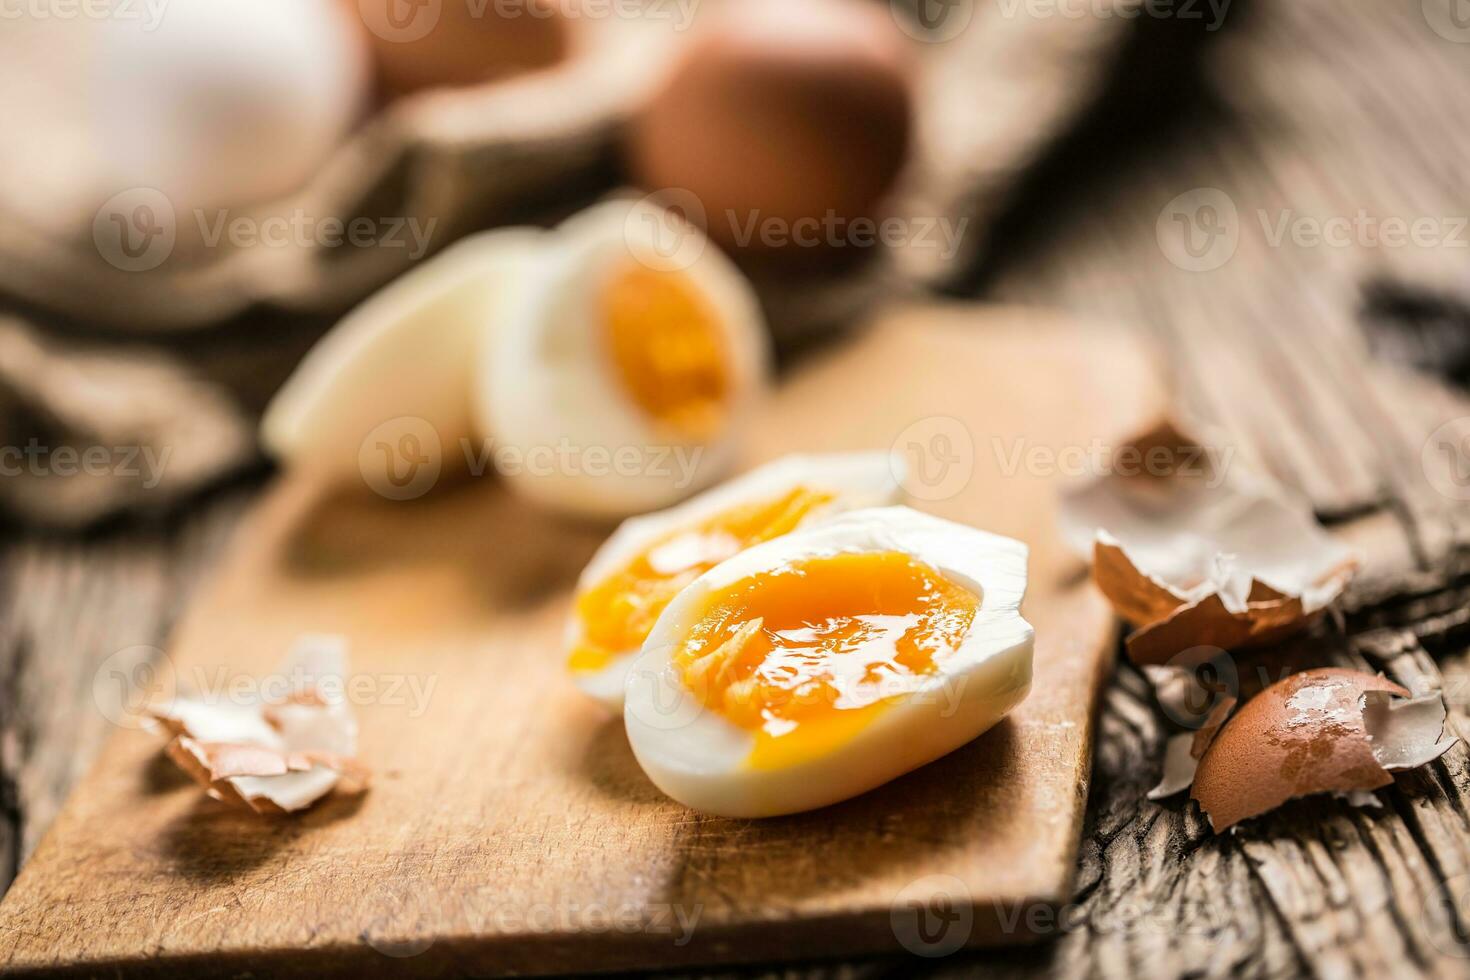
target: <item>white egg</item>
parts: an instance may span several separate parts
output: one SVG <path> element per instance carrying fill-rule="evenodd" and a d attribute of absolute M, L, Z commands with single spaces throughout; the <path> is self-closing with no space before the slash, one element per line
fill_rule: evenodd
<path fill-rule="evenodd" d="M 467 238 L 386 286 L 343 319 L 309 353 L 269 405 L 261 425 L 261 442 L 282 463 L 344 476 L 357 470 L 362 443 L 379 427 L 402 420 L 422 420 L 437 437 L 440 453 L 452 458 L 473 435 L 471 403 L 474 371 L 482 338 L 504 320 L 503 312 L 544 249 L 544 233 L 531 228 L 507 228 Z"/>
<path fill-rule="evenodd" d="M 733 817 L 764 817 L 807 810 L 850 798 L 941 757 L 986 731 L 1023 700 L 1030 688 L 1033 632 L 1018 610 L 1026 584 L 1026 547 L 1016 541 L 898 507 L 856 511 L 751 548 L 716 566 L 680 592 L 659 617 L 628 679 L 625 720 L 629 741 L 642 768 L 663 793 L 697 810 Z"/>
<path fill-rule="evenodd" d="M 512 488 L 530 500 L 567 512 L 602 517 L 626 516 L 667 506 L 711 483 L 727 470 L 753 404 L 769 383 L 767 330 L 749 281 L 695 227 L 648 203 L 621 201 L 596 206 L 570 219 L 553 233 L 555 245 L 531 277 L 505 322 L 486 340 L 477 395 L 480 428 L 497 443 L 496 463 Z"/>
<path fill-rule="evenodd" d="M 905 472 L 903 458 L 883 451 L 788 456 L 764 465 L 667 510 L 625 521 L 597 552 L 580 577 L 566 636 L 571 674 L 580 689 L 615 710 L 622 710 L 627 673 L 664 604 L 699 574 L 756 543 L 855 509 L 900 503 Z"/>
<path fill-rule="evenodd" d="M 227 208 L 271 201 L 295 191 L 315 173 L 364 112 L 370 91 L 369 53 L 364 35 L 340 0 L 166 0 L 156 17 L 114 17 L 102 23 L 92 73 L 98 149 L 109 171 L 99 193 L 112 194 L 135 187 L 151 187 L 169 197 L 182 227 L 194 224 L 192 209 Z"/>

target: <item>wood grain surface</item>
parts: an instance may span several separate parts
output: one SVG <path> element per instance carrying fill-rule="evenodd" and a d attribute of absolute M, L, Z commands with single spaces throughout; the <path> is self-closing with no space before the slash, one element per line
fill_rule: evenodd
<path fill-rule="evenodd" d="M 1257 210 L 1304 215 L 1457 216 L 1470 212 L 1466 180 L 1470 49 L 1435 31 L 1456 0 L 1233 0 L 1220 31 L 1149 15 L 1133 20 L 1122 68 L 1098 84 L 1088 125 L 1049 154 L 992 235 L 987 259 L 959 289 L 985 296 L 1046 304 L 1135 326 L 1164 349 L 1177 396 L 1314 505 L 1320 517 L 1364 547 L 1371 564 L 1346 598 L 1347 617 L 1299 652 L 1320 659 L 1439 679 L 1460 732 L 1470 732 L 1470 506 L 1437 493 L 1421 469 L 1420 448 L 1438 424 L 1470 414 L 1464 394 L 1406 365 L 1445 370 L 1464 383 L 1470 292 L 1463 249 L 1246 245 L 1222 268 L 1195 272 L 1174 267 L 1160 251 L 1157 220 L 1170 200 L 1199 186 L 1227 190 L 1252 236 L 1262 235 Z M 1470 770 L 1462 747 L 1379 794 L 1379 809 L 1353 809 L 1335 800 L 1305 800 L 1218 838 L 1191 804 L 1147 800 L 1169 726 L 1141 675 L 1122 663 L 1103 697 L 1088 815 L 1070 905 L 1051 942 L 932 960 L 882 958 L 814 966 L 721 971 L 718 976 L 860 980 L 894 977 L 1457 977 L 1465 974 L 1470 945 Z M 143 517 L 72 537 L 12 526 L 0 546 L 0 883 L 26 861 L 110 728 L 93 701 L 93 671 L 121 647 L 159 644 L 262 486 L 258 476 L 237 481 L 167 518 Z M 226 362 L 248 378 L 266 375 L 238 342 Z"/>
<path fill-rule="evenodd" d="M 1163 402 L 1153 363 L 1117 332 L 1030 312 L 963 307 L 905 311 L 800 368 L 785 384 L 754 432 L 752 462 L 794 451 L 895 447 L 910 454 L 919 476 L 911 485 L 926 510 L 1026 539 L 1032 549 L 1026 614 L 1038 632 L 1033 695 L 996 730 L 940 761 L 851 802 L 796 817 L 751 822 L 702 817 L 664 798 L 637 769 L 617 718 L 585 700 L 563 677 L 559 644 L 569 586 L 603 534 L 531 511 L 488 478 L 440 488 L 416 502 L 386 502 L 360 490 L 327 495 L 306 479 L 283 482 L 242 525 L 218 578 L 182 623 L 168 657 L 177 686 L 222 691 L 238 677 L 264 676 L 301 632 L 343 632 L 352 639 L 364 759 L 380 773 L 372 790 L 290 818 L 266 819 L 207 800 L 158 757 L 159 739 L 138 730 L 115 734 L 0 907 L 0 962 L 12 969 L 60 967 L 229 975 L 251 967 L 317 973 L 561 972 L 597 968 L 756 960 L 898 949 L 904 896 L 934 875 L 957 883 L 968 944 L 1021 942 L 1068 897 L 1088 788 L 1093 708 L 1109 669 L 1116 634 L 1111 614 L 1053 528 L 1058 453 L 1115 441 L 1158 418 Z"/>

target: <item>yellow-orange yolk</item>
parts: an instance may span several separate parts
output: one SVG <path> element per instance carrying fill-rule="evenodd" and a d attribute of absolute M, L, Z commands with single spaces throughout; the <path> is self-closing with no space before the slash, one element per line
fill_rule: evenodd
<path fill-rule="evenodd" d="M 575 612 L 583 632 L 569 659 L 571 670 L 588 672 L 603 669 L 619 656 L 638 650 L 667 604 L 683 588 L 708 569 L 748 547 L 792 531 L 812 513 L 832 501 L 832 495 L 799 487 L 773 499 L 736 506 L 688 529 L 666 535 L 605 580 L 577 596 Z"/>
<path fill-rule="evenodd" d="M 948 653 L 957 648 L 972 623 L 981 599 L 976 593 L 949 580 L 933 568 L 901 552 L 871 552 L 810 558 L 742 579 L 715 594 L 673 658 L 687 686 L 712 710 L 756 736 L 749 764 L 758 768 L 781 768 L 822 755 L 851 738 L 893 699 L 918 689 Z"/>
<path fill-rule="evenodd" d="M 600 296 L 604 343 L 624 391 L 645 414 L 683 438 L 700 441 L 712 438 L 722 425 L 730 382 L 722 333 L 716 313 L 681 272 L 657 270 L 632 262 L 613 275 Z"/>

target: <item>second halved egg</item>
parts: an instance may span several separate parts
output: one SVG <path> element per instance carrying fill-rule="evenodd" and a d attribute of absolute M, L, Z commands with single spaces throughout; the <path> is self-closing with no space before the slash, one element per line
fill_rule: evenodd
<path fill-rule="evenodd" d="M 881 451 L 785 456 L 668 510 L 627 520 L 599 550 L 580 577 L 567 632 L 568 667 L 581 690 L 614 708 L 622 708 L 626 673 L 658 617 L 674 596 L 708 569 L 750 547 L 849 510 L 893 504 L 902 499 L 903 459 Z"/>

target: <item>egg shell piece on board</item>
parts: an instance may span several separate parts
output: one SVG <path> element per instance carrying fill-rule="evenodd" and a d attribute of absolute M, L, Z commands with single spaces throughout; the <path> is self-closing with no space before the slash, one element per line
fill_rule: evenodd
<path fill-rule="evenodd" d="M 554 509 L 592 517 L 621 517 L 666 507 L 712 483 L 729 469 L 753 406 L 769 385 L 770 351 L 764 318 L 751 284 L 697 228 L 648 201 L 615 200 L 584 210 L 553 231 L 552 248 L 527 274 L 527 280 L 482 351 L 475 403 L 480 430 L 529 465 L 502 468 L 507 483 L 525 498 Z M 717 332 L 720 367 L 728 379 L 717 432 L 705 440 L 671 430 L 643 411 L 619 380 L 617 367 L 598 328 L 604 323 L 603 294 L 619 273 L 642 268 L 670 275 L 695 296 Z M 589 465 L 594 458 L 614 459 L 634 453 L 636 467 Z M 528 464 L 537 458 L 553 461 L 547 466 Z"/>
<path fill-rule="evenodd" d="M 823 524 L 753 547 L 705 573 L 676 597 L 661 615 L 628 679 L 625 722 L 632 749 L 646 774 L 665 794 L 695 809 L 728 817 L 767 817 L 812 809 L 853 797 L 945 755 L 988 730 L 1025 698 L 1030 686 L 1034 631 L 1018 612 L 1026 584 L 1027 549 L 1022 543 L 897 506 L 849 512 Z M 707 597 L 741 580 L 804 559 L 866 552 L 907 554 L 979 596 L 981 602 L 958 648 L 947 652 L 912 694 L 890 698 L 868 724 L 822 753 L 786 768 L 757 768 L 748 764 L 755 736 L 704 705 L 686 685 L 672 657 L 704 613 Z"/>
<path fill-rule="evenodd" d="M 322 470 L 338 478 L 357 473 L 362 444 L 377 427 L 397 419 L 423 420 L 437 434 L 442 454 L 458 453 L 461 441 L 473 435 L 471 404 L 476 357 L 485 333 L 498 329 L 505 307 L 544 248 L 544 233 L 532 228 L 506 228 L 466 238 L 384 287 L 341 320 L 308 354 L 268 406 L 261 424 L 261 439 L 267 450 L 285 464 Z"/>
<path fill-rule="evenodd" d="M 831 497 L 802 522 L 805 527 L 849 510 L 898 504 L 903 496 L 902 483 L 906 470 L 903 457 L 889 452 L 854 452 L 787 456 L 761 466 L 664 511 L 628 519 L 602 545 L 578 578 L 578 596 L 593 588 L 651 548 L 663 544 L 740 505 L 773 501 L 798 488 Z M 578 687 L 613 710 L 622 710 L 627 673 L 640 649 L 626 650 L 601 670 L 572 672 Z M 586 628 L 575 610 L 567 623 L 567 647 L 572 650 L 584 639 Z"/>
<path fill-rule="evenodd" d="M 309 635 L 301 637 L 276 674 L 263 680 L 254 696 L 197 695 L 176 697 L 170 703 L 149 708 L 148 719 L 155 728 L 172 736 L 165 752 L 214 799 L 263 813 L 285 813 L 307 808 L 343 783 L 351 790 L 366 786 L 366 771 L 354 759 L 357 749 L 357 722 L 345 695 L 347 668 L 345 639 L 334 635 Z"/>

